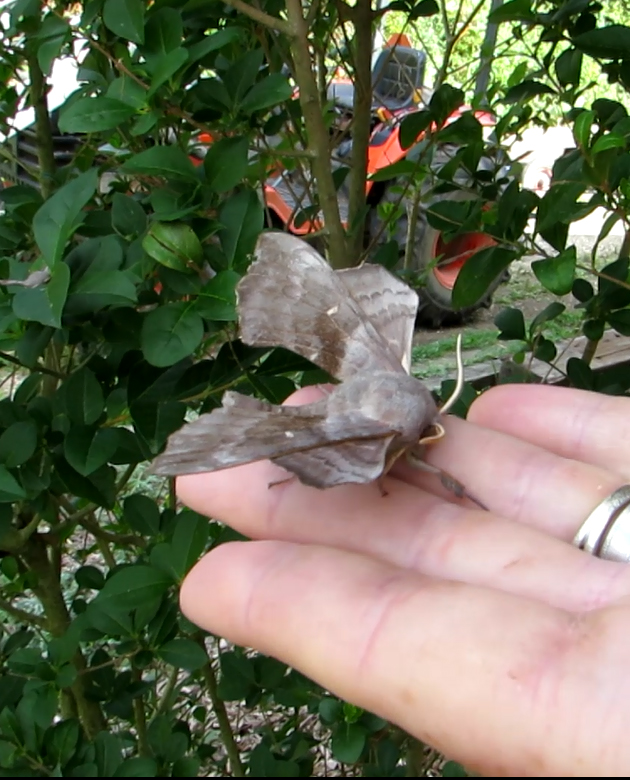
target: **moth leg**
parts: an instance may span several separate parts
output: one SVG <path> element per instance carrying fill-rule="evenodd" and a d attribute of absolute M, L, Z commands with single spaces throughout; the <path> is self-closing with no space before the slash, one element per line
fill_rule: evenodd
<path fill-rule="evenodd" d="M 287 483 L 293 482 L 297 479 L 297 475 L 293 474 L 285 478 L 278 480 L 273 481 L 268 483 L 268 489 Z"/>
<path fill-rule="evenodd" d="M 447 472 L 424 461 L 420 455 L 412 450 L 408 450 L 406 456 L 408 463 L 416 469 L 438 476 L 443 486 L 458 498 L 467 498 L 482 509 L 488 511 L 487 506 L 470 494 L 466 489 L 463 484 L 456 479 Z"/>

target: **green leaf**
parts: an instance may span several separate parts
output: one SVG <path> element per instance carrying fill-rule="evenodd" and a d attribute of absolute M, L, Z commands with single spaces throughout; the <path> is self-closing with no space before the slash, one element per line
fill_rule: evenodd
<path fill-rule="evenodd" d="M 529 21 L 534 19 L 535 15 L 531 8 L 532 0 L 511 0 L 511 1 L 498 6 L 492 12 L 489 17 L 490 24 L 500 24 L 507 21 Z"/>
<path fill-rule="evenodd" d="M 617 311 L 608 313 L 606 317 L 608 324 L 617 332 L 624 336 L 630 336 L 630 309 L 623 309 Z"/>
<path fill-rule="evenodd" d="M 460 89 L 445 83 L 440 86 L 432 95 L 429 105 L 429 110 L 432 117 L 439 127 L 447 120 L 456 109 L 463 105 L 464 101 L 464 92 Z"/>
<path fill-rule="evenodd" d="M 142 242 L 142 246 L 145 252 L 157 262 L 169 268 L 180 271 L 187 271 L 200 264 L 203 259 L 203 248 L 196 234 L 189 225 L 179 222 L 154 222 Z"/>
<path fill-rule="evenodd" d="M 99 506 L 103 506 L 110 509 L 114 506 L 116 497 L 116 470 L 108 466 L 103 466 L 88 477 L 84 477 L 71 467 L 65 459 L 57 458 L 55 461 L 56 475 L 61 481 L 69 493 L 93 502 Z"/>
<path fill-rule="evenodd" d="M 158 777 L 158 767 L 157 763 L 153 758 L 136 756 L 125 760 L 114 772 L 113 777 Z"/>
<path fill-rule="evenodd" d="M 427 110 L 423 111 L 412 112 L 403 118 L 400 127 L 400 143 L 402 148 L 406 149 L 410 147 L 417 141 L 419 137 L 429 126 L 433 122 L 431 113 Z"/>
<path fill-rule="evenodd" d="M 0 437 L 0 460 L 7 468 L 14 468 L 26 462 L 34 453 L 37 447 L 38 435 L 37 428 L 32 421 L 20 421 L 12 424 L 4 431 Z"/>
<path fill-rule="evenodd" d="M 615 148 L 625 148 L 626 142 L 624 137 L 613 133 L 608 133 L 601 136 L 596 140 L 591 149 L 593 155 Z"/>
<path fill-rule="evenodd" d="M 147 218 L 144 210 L 137 200 L 131 197 L 118 193 L 114 193 L 112 200 L 112 225 L 117 233 L 125 237 L 135 236 L 143 232 L 146 228 Z"/>
<path fill-rule="evenodd" d="M 470 776 L 464 767 L 460 764 L 456 762 L 452 761 L 447 761 L 444 766 L 442 772 L 443 777 L 468 777 Z"/>
<path fill-rule="evenodd" d="M 145 43 L 142 51 L 148 63 L 153 69 L 159 60 L 170 52 L 180 47 L 183 35 L 183 22 L 181 12 L 174 8 L 166 6 L 151 14 L 145 26 Z"/>
<path fill-rule="evenodd" d="M 576 85 L 580 82 L 582 63 L 582 53 L 572 47 L 563 51 L 556 60 L 554 65 L 557 78 L 559 82 L 562 86 Z"/>
<path fill-rule="evenodd" d="M 520 340 L 525 341 L 527 337 L 523 312 L 515 308 L 505 308 L 495 316 L 494 323 L 500 331 L 499 338 L 506 340 Z"/>
<path fill-rule="evenodd" d="M 187 49 L 180 47 L 164 55 L 160 60 L 153 73 L 149 90 L 146 97 L 150 97 L 182 67 L 187 62 L 188 56 Z"/>
<path fill-rule="evenodd" d="M 525 102 L 535 97 L 546 94 L 556 94 L 554 89 L 548 85 L 535 80 L 526 80 L 521 83 L 514 86 L 509 89 L 506 94 L 504 100 L 507 103 Z"/>
<path fill-rule="evenodd" d="M 160 367 L 171 366 L 194 352 L 201 343 L 204 333 L 204 326 L 202 318 L 192 308 L 191 304 L 183 302 L 164 305 L 150 312 L 144 319 L 141 334 L 141 348 L 146 360 L 152 365 Z"/>
<path fill-rule="evenodd" d="M 69 315 L 85 314 L 98 311 L 109 306 L 127 306 L 136 302 L 137 298 L 136 288 L 127 271 L 108 270 L 87 272 L 73 287 L 68 298 L 65 311 Z"/>
<path fill-rule="evenodd" d="M 33 231 L 36 242 L 48 266 L 52 269 L 62 256 L 65 245 L 82 221 L 81 213 L 83 208 L 89 201 L 95 193 L 98 181 L 98 171 L 93 168 L 73 179 L 52 195 L 38 210 L 33 219 Z"/>
<path fill-rule="evenodd" d="M 532 321 L 530 325 L 530 334 L 533 336 L 545 324 L 555 319 L 559 316 L 566 310 L 566 306 L 556 301 L 551 303 L 536 316 Z"/>
<path fill-rule="evenodd" d="M 247 137 L 228 137 L 213 143 L 206 155 L 203 163 L 206 175 L 206 180 L 210 189 L 216 192 L 224 192 L 233 188 L 244 179 L 248 166 L 248 155 L 249 145 Z"/>
<path fill-rule="evenodd" d="M 554 257 L 533 261 L 532 268 L 535 276 L 546 289 L 556 295 L 565 295 L 572 291 L 575 274 L 577 259 L 575 246 L 570 246 L 563 252 Z"/>
<path fill-rule="evenodd" d="M 255 686 L 255 671 L 251 660 L 237 652 L 223 652 L 220 657 L 221 676 L 218 685 L 218 695 L 225 701 L 235 701 L 245 699 L 251 693 Z"/>
<path fill-rule="evenodd" d="M 476 252 L 467 260 L 457 277 L 453 291 L 453 304 L 456 309 L 463 308 L 474 305 L 482 298 L 492 283 L 509 265 L 516 255 L 513 251 L 498 246 L 494 246 Z"/>
<path fill-rule="evenodd" d="M 139 153 L 126 160 L 122 167 L 122 171 L 128 173 L 187 180 L 198 182 L 198 177 L 195 168 L 188 156 L 179 147 L 172 145 L 166 146 L 154 146 Z"/>
<path fill-rule="evenodd" d="M 206 37 L 201 41 L 189 47 L 189 62 L 192 63 L 204 57 L 209 53 L 217 50 L 237 41 L 241 38 L 241 30 L 237 27 L 228 27 L 217 31 Z"/>
<path fill-rule="evenodd" d="M 231 269 L 220 272 L 208 282 L 204 286 L 199 292 L 195 306 L 195 310 L 205 319 L 212 321 L 225 321 L 232 322 L 237 320 L 236 301 L 236 286 L 242 277 Z"/>
<path fill-rule="evenodd" d="M 101 386 L 91 370 L 84 368 L 71 375 L 61 387 L 64 394 L 66 412 L 73 422 L 82 425 L 91 425 L 97 421 L 104 409 L 104 398 Z"/>
<path fill-rule="evenodd" d="M 91 133 L 110 130 L 115 128 L 129 119 L 135 114 L 136 110 L 133 106 L 110 97 L 102 96 L 95 97 L 83 97 L 74 102 L 62 111 L 59 120 L 59 127 L 62 133 Z"/>
<path fill-rule="evenodd" d="M 76 425 L 71 428 L 64 442 L 64 455 L 72 467 L 83 476 L 87 476 L 108 462 L 116 451 L 118 446 L 118 432 L 114 429 L 108 428 L 96 429 L 85 426 Z"/>
<path fill-rule="evenodd" d="M 125 498 L 123 506 L 123 519 L 129 526 L 133 530 L 145 536 L 155 536 L 159 533 L 160 527 L 160 513 L 157 505 L 154 500 L 145 495 L 139 494 L 135 494 Z"/>
<path fill-rule="evenodd" d="M 0 503 L 6 503 L 22 499 L 26 497 L 26 495 L 23 489 L 12 474 L 9 472 L 5 466 L 0 465 Z"/>
<path fill-rule="evenodd" d="M 141 0 L 105 0 L 103 11 L 103 20 L 106 27 L 121 38 L 141 45 L 144 41 L 144 19 L 145 3 Z"/>
<path fill-rule="evenodd" d="M 624 25 L 614 24 L 594 29 L 580 34 L 572 38 L 575 46 L 585 53 L 593 57 L 612 60 L 621 59 L 630 59 L 630 28 Z"/>
<path fill-rule="evenodd" d="M 173 567 L 180 579 L 184 577 L 205 551 L 209 537 L 209 524 L 206 518 L 194 512 L 185 511 L 179 514 L 177 524 L 172 538 L 171 545 L 172 556 L 171 561 Z"/>
<path fill-rule="evenodd" d="M 143 108 L 146 104 L 147 100 L 147 90 L 125 73 L 114 79 L 109 85 L 105 96 L 127 105 L 136 110 Z"/>
<path fill-rule="evenodd" d="M 168 664 L 189 671 L 195 671 L 208 663 L 208 657 L 206 653 L 197 643 L 190 639 L 184 638 L 177 638 L 168 642 L 158 649 L 157 653 L 160 658 Z"/>
<path fill-rule="evenodd" d="M 331 751 L 334 758 L 343 763 L 356 763 L 362 755 L 366 742 L 366 730 L 359 724 L 348 724 L 344 723 L 335 728 L 332 735 L 331 746 Z"/>
<path fill-rule="evenodd" d="M 140 401 L 130 404 L 130 413 L 137 432 L 142 438 L 153 454 L 157 453 L 162 447 L 167 437 L 183 424 L 186 411 L 186 405 L 178 402 L 166 402 L 162 403 Z"/>
<path fill-rule="evenodd" d="M 588 319 L 583 322 L 582 329 L 583 334 L 589 339 L 594 341 L 598 341 L 603 337 L 606 325 L 606 321 L 602 319 Z"/>
<path fill-rule="evenodd" d="M 230 266 L 237 269 L 246 267 L 248 259 L 252 254 L 258 237 L 263 227 L 264 221 L 264 212 L 260 201 L 256 193 L 251 190 L 243 190 L 234 194 L 224 203 L 220 213 L 220 221 L 223 227 L 219 234 L 219 238 L 225 255 Z"/>
<path fill-rule="evenodd" d="M 574 122 L 573 133 L 577 146 L 581 149 L 588 149 L 592 130 L 592 127 L 596 120 L 596 116 L 594 111 L 584 110 L 577 117 Z"/>
<path fill-rule="evenodd" d="M 106 730 L 100 732 L 94 737 L 93 742 L 96 754 L 96 760 L 98 767 L 98 777 L 111 777 L 122 762 L 122 741 L 121 737 Z"/>
<path fill-rule="evenodd" d="M 269 108 L 291 98 L 293 92 L 293 88 L 285 76 L 280 73 L 272 73 L 254 85 L 247 93 L 240 104 L 240 109 L 247 114 L 251 114 L 256 111 Z"/>
<path fill-rule="evenodd" d="M 410 21 L 420 18 L 429 17 L 438 13 L 439 11 L 437 0 L 419 0 L 419 2 L 413 2 L 413 7 L 409 16 Z"/>
<path fill-rule="evenodd" d="M 172 777 L 197 777 L 201 766 L 201 760 L 196 756 L 190 755 L 179 759 L 173 764 Z"/>
<path fill-rule="evenodd" d="M 72 663 L 67 663 L 59 669 L 55 678 L 55 685 L 59 688 L 70 688 L 76 681 L 78 674 L 76 667 Z"/>
<path fill-rule="evenodd" d="M 595 385 L 594 373 L 588 364 L 580 358 L 572 357 L 567 361 L 566 370 L 572 386 L 580 389 L 593 390 Z"/>
<path fill-rule="evenodd" d="M 140 607 L 147 602 L 160 597 L 167 591 L 172 582 L 164 573 L 150 566 L 139 564 L 135 564 L 116 571 L 107 581 L 95 600 L 97 604 L 109 604 L 112 608 L 124 611 Z"/>
<path fill-rule="evenodd" d="M 58 764 L 63 767 L 73 758 L 78 744 L 80 731 L 78 720 L 72 719 L 59 722 L 47 729 L 44 738 L 44 744 L 47 754 L 47 758 L 53 765 Z"/>
<path fill-rule="evenodd" d="M 79 587 L 100 590 L 102 589 L 105 583 L 105 579 L 101 570 L 91 565 L 83 565 L 75 573 L 75 579 Z"/>
<path fill-rule="evenodd" d="M 52 270 L 50 279 L 46 284 L 36 288 L 22 288 L 13 296 L 12 308 L 15 315 L 22 320 L 37 322 L 43 325 L 57 328 L 61 328 L 61 319 L 68 292 L 70 281 L 70 270 L 66 262 L 59 262 Z"/>

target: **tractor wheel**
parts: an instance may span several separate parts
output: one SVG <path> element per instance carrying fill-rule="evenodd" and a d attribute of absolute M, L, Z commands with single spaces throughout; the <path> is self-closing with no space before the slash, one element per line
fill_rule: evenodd
<path fill-rule="evenodd" d="M 480 308 L 489 307 L 494 293 L 498 286 L 508 278 L 507 272 L 499 275 L 482 297 L 472 306 L 458 310 L 453 308 L 452 295 L 455 282 L 462 267 L 473 254 L 496 243 L 491 237 L 483 233 L 467 233 L 449 241 L 444 240 L 441 232 L 430 226 L 426 218 L 426 203 L 418 212 L 413 243 L 413 253 L 410 266 L 407 270 L 422 278 L 422 286 L 415 287 L 420 299 L 417 320 L 418 324 L 435 328 L 445 325 L 458 325 L 465 321 Z M 405 200 L 401 203 L 405 212 L 398 219 L 392 236 L 399 246 L 401 260 L 396 270 L 402 269 L 407 238 L 409 214 Z M 370 217 L 370 238 L 376 237 L 376 247 L 387 240 L 386 230 L 382 230 L 382 222 L 374 209 Z M 380 202 L 400 202 L 400 186 L 388 186 Z M 461 190 L 438 196 L 432 202 L 447 200 L 462 200 L 471 196 Z M 441 258 L 438 264 L 434 263 L 437 257 Z"/>

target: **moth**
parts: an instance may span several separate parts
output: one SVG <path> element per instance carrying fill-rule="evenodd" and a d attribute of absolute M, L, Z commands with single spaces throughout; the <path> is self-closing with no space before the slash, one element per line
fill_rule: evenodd
<path fill-rule="evenodd" d="M 255 347 L 281 346 L 311 361 L 339 381 L 320 401 L 297 407 L 278 406 L 237 392 L 225 391 L 221 407 L 201 416 L 170 436 L 165 451 L 153 462 L 153 473 L 169 476 L 215 471 L 268 458 L 308 485 L 321 489 L 343 484 L 379 482 L 402 455 L 414 465 L 438 475 L 445 486 L 460 497 L 472 498 L 457 480 L 423 460 L 425 446 L 440 440 L 445 432 L 440 420 L 456 401 L 463 384 L 460 339 L 458 343 L 458 383 L 453 395 L 439 410 L 429 390 L 409 373 L 418 295 L 383 267 L 372 263 L 337 272 L 306 242 L 288 234 L 268 231 L 259 236 L 252 265 L 237 286 L 237 304 L 242 342 Z"/>

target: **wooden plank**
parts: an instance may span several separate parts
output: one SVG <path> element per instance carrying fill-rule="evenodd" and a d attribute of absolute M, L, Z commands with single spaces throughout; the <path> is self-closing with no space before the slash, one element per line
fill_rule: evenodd
<path fill-rule="evenodd" d="M 555 362 L 555 369 L 537 359 L 532 361 L 530 368 L 535 377 L 531 381 L 549 384 L 559 384 L 565 381 L 567 362 L 571 357 L 582 357 L 587 339 L 583 336 L 573 339 L 559 342 L 557 346 L 559 356 Z M 618 365 L 630 362 L 630 337 L 623 336 L 609 329 L 601 339 L 591 363 L 592 371 L 599 372 Z M 501 373 L 510 369 L 499 359 L 494 359 L 471 366 L 467 366 L 465 370 L 466 381 L 479 390 L 496 384 Z M 449 371 L 446 376 L 424 379 L 426 385 L 433 390 L 439 389 L 443 380 L 455 378 L 455 371 Z"/>

